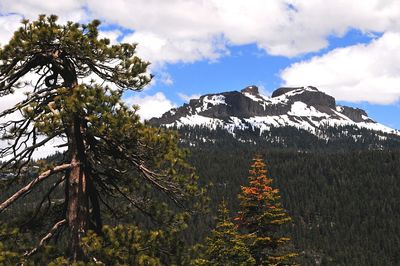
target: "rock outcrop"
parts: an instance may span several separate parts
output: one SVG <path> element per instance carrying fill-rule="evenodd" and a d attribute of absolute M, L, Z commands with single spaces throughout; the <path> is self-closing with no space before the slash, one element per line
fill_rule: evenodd
<path fill-rule="evenodd" d="M 397 132 L 392 129 L 377 123 L 370 119 L 364 110 L 345 106 L 337 106 L 335 98 L 320 91 L 315 87 L 310 86 L 306 87 L 294 87 L 290 88 L 286 87 L 279 88 L 272 93 L 272 97 L 267 97 L 260 94 L 257 86 L 252 85 L 245 88 L 240 91 L 234 91 L 212 94 L 203 95 L 198 99 L 192 99 L 189 103 L 177 108 L 172 109 L 164 114 L 159 118 L 152 118 L 149 122 L 154 125 L 176 126 L 185 125 L 200 125 L 213 127 L 220 126 L 232 129 L 236 127 L 244 128 L 249 127 L 253 128 L 257 127 L 263 130 L 267 130 L 271 126 L 292 126 L 304 129 L 314 133 L 318 132 L 320 127 L 333 126 L 354 125 L 388 133 Z"/>

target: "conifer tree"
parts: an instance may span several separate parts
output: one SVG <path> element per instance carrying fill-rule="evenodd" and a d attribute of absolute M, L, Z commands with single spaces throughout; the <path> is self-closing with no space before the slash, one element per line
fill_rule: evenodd
<path fill-rule="evenodd" d="M 219 207 L 216 228 L 211 232 L 211 236 L 206 239 L 204 260 L 198 260 L 196 265 L 230 266 L 237 265 L 246 266 L 255 265 L 255 261 L 243 240 L 243 236 L 241 236 L 237 230 L 236 225 L 231 221 L 231 217 L 229 216 L 229 212 L 224 201 L 223 201 Z"/>
<path fill-rule="evenodd" d="M 292 260 L 297 254 L 289 250 L 288 246 L 290 238 L 284 235 L 282 226 L 289 223 L 291 219 L 287 212 L 283 208 L 280 199 L 279 190 L 272 187 L 272 178 L 268 177 L 265 163 L 260 156 L 256 156 L 253 160 L 249 173 L 249 186 L 242 186 L 240 196 L 239 194 L 240 206 L 239 216 L 234 220 L 237 220 L 240 228 L 248 234 L 250 241 L 249 247 L 257 265 L 289 265 L 293 264 Z"/>
<path fill-rule="evenodd" d="M 100 22 L 95 20 L 87 24 L 69 22 L 65 25 L 58 24 L 56 16 L 41 15 L 35 22 L 24 21 L 7 45 L 0 47 L 0 97 L 10 95 L 19 90 L 26 91 L 26 98 L 0 114 L 0 137 L 10 144 L 0 149 L 1 171 L 14 174 L 12 180 L 24 185 L 7 199 L 0 192 L 0 214 L 17 200 L 33 191 L 37 185 L 51 180 L 48 191 L 33 212 L 32 219 L 52 218 L 52 224 L 39 242 L 38 246 L 25 255 L 33 255 L 63 228 L 68 229 L 68 256 L 72 262 L 86 258 L 81 245 L 82 239 L 90 228 L 101 235 L 102 227 L 102 213 L 107 210 L 112 213 L 119 212 L 110 206 L 106 199 L 116 197 L 148 215 L 153 215 L 149 209 L 154 207 L 154 199 L 181 205 L 185 199 L 197 193 L 196 178 L 192 168 L 184 161 L 185 154 L 177 146 L 178 139 L 177 135 L 142 124 L 134 108 L 128 107 L 121 100 L 123 93 L 128 90 L 139 91 L 152 80 L 146 69 L 149 63 L 143 61 L 135 55 L 136 44 L 123 43 L 111 46 L 109 39 L 100 39 L 98 29 Z M 59 163 L 32 168 L 35 151 L 54 141 L 61 143 L 57 147 L 64 153 L 63 158 Z M 66 191 L 61 202 L 51 200 L 53 192 L 60 186 Z M 50 216 L 45 214 L 54 205 L 56 213 Z"/>
<path fill-rule="evenodd" d="M 10 239 L 14 238 L 17 233 L 18 233 L 18 229 L 12 228 L 8 228 L 4 225 L 0 225 L 0 265 L 16 265 L 19 261 L 20 254 L 18 252 L 9 250 L 9 246 L 12 244 L 21 244 L 18 240 L 10 241 Z M 7 243 L 5 242 L 15 242 L 13 243 Z"/>

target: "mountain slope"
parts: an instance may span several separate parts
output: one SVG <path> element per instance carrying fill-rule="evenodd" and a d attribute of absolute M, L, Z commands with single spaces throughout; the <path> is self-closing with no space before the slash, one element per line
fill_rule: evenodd
<path fill-rule="evenodd" d="M 249 86 L 239 92 L 235 91 L 204 95 L 197 99 L 192 99 L 189 103 L 177 108 L 172 109 L 164 114 L 159 118 L 152 118 L 149 122 L 155 125 L 160 125 L 168 127 L 199 126 L 211 129 L 222 128 L 233 134 L 239 130 L 256 130 L 262 133 L 278 127 L 292 127 L 305 130 L 321 138 L 326 138 L 325 130 L 330 127 L 344 127 L 348 126 L 371 130 L 384 137 L 389 134 L 400 136 L 400 132 L 376 122 L 371 119 L 364 110 L 343 106 L 336 105 L 335 99 L 313 87 L 280 88 L 273 92 L 271 98 L 260 95 L 257 86 Z"/>

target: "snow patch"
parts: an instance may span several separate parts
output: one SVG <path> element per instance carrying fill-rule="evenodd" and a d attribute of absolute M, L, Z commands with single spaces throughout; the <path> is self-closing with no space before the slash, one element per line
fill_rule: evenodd
<path fill-rule="evenodd" d="M 243 92 L 242 94 L 247 97 L 251 99 L 256 102 L 265 102 L 266 100 L 265 98 L 260 95 L 256 96 L 252 94 L 247 92 Z"/>
<path fill-rule="evenodd" d="M 295 116 L 315 117 L 328 117 L 328 114 L 320 112 L 321 111 L 316 110 L 313 106 L 309 106 L 302 102 L 298 101 L 297 101 L 293 103 L 291 107 L 291 111 L 287 114 Z"/>
<path fill-rule="evenodd" d="M 212 106 L 220 105 L 222 104 L 226 105 L 225 98 L 225 96 L 221 95 L 207 95 L 200 99 L 202 102 L 202 106 L 198 107 L 195 109 L 196 113 L 199 113 L 206 110 Z"/>

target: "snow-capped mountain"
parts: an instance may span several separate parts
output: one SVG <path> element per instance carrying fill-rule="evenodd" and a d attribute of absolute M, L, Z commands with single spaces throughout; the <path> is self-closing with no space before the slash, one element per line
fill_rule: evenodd
<path fill-rule="evenodd" d="M 374 121 L 361 109 L 337 105 L 335 99 L 313 87 L 280 88 L 274 91 L 271 97 L 262 96 L 256 86 L 248 86 L 239 92 L 235 91 L 204 95 L 197 99 L 192 99 L 189 103 L 177 108 L 172 109 L 164 114 L 159 118 L 150 119 L 151 124 L 169 127 L 194 126 L 202 126 L 212 129 L 223 128 L 232 133 L 237 130 L 257 129 L 261 132 L 270 130 L 271 127 L 285 127 L 289 126 L 305 130 L 315 135 L 322 137 L 321 130 L 328 127 L 353 126 L 387 134 L 400 135 L 400 131 L 388 127 Z"/>

